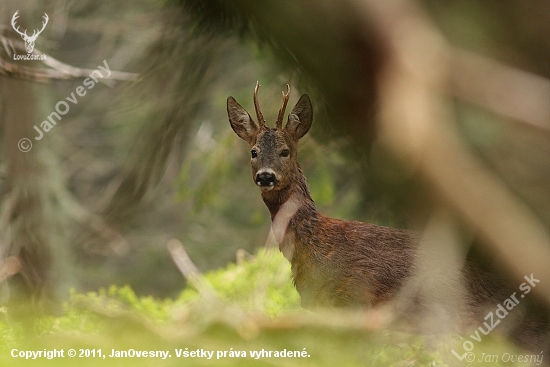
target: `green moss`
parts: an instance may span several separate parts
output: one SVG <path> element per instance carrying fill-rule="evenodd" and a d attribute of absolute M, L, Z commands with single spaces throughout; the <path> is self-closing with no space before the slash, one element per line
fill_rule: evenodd
<path fill-rule="evenodd" d="M 254 258 L 243 260 L 238 264 L 230 264 L 225 268 L 209 272 L 205 276 L 206 280 L 211 284 L 218 295 L 224 300 L 236 303 L 246 311 L 257 312 L 270 317 L 274 317 L 288 311 L 299 309 L 300 298 L 292 283 L 290 276 L 290 266 L 288 262 L 279 251 L 261 249 Z M 195 288 L 186 288 L 177 301 L 184 303 L 196 299 L 199 295 Z"/>

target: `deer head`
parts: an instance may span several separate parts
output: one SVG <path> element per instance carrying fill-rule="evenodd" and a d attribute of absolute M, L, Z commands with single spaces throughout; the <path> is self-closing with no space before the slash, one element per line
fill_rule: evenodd
<path fill-rule="evenodd" d="M 290 187 L 299 168 L 297 161 L 297 141 L 306 134 L 311 126 L 313 114 L 312 105 L 307 94 L 302 95 L 288 117 L 288 121 L 283 129 L 282 122 L 290 93 L 290 88 L 287 84 L 287 93 L 283 93 L 283 103 L 278 115 L 275 128 L 267 127 L 262 113 L 259 106 L 257 95 L 260 84 L 256 83 L 254 94 L 254 102 L 258 123 L 255 122 L 244 108 L 238 104 L 234 98 L 230 96 L 227 100 L 227 108 L 230 124 L 235 133 L 249 144 L 251 149 L 251 160 L 253 177 L 254 181 L 260 188 L 264 192 Z"/>
<path fill-rule="evenodd" d="M 44 20 L 42 24 L 42 29 L 38 30 L 34 30 L 31 36 L 27 35 L 27 29 L 23 32 L 19 31 L 19 26 L 16 26 L 16 21 L 19 16 L 17 10 L 13 15 L 11 23 L 13 28 L 16 32 L 20 34 L 25 43 L 25 46 L 27 53 L 32 53 L 34 49 L 35 42 L 38 36 L 45 28 L 47 24 L 49 19 L 46 13 L 44 15 Z"/>

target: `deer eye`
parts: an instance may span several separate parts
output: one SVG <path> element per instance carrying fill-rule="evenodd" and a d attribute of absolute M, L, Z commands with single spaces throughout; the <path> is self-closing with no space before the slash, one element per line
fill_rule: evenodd
<path fill-rule="evenodd" d="M 284 157 L 288 157 L 290 153 L 288 149 L 283 149 L 281 153 L 281 156 Z"/>
<path fill-rule="evenodd" d="M 252 151 L 251 149 L 251 156 L 252 158 L 256 158 L 257 156 L 257 152 L 254 148 Z"/>

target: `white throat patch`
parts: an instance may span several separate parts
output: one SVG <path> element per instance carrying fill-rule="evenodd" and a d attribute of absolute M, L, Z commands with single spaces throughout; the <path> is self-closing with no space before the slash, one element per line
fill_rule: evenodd
<path fill-rule="evenodd" d="M 292 194 L 286 202 L 282 204 L 279 210 L 272 221 L 271 229 L 271 233 L 275 241 L 279 246 L 279 248 L 287 260 L 291 261 L 293 256 L 295 246 L 294 241 L 294 237 L 289 234 L 288 233 L 285 239 L 285 235 L 290 220 L 295 214 L 300 207 L 300 203 L 295 194 Z"/>

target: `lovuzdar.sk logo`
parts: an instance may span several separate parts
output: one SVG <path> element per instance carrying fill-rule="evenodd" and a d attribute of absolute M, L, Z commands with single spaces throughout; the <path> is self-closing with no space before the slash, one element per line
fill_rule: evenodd
<path fill-rule="evenodd" d="M 14 60 L 42 60 L 46 59 L 46 55 L 42 54 L 33 54 L 35 44 L 36 40 L 45 28 L 47 24 L 49 19 L 48 15 L 44 12 L 42 27 L 40 30 L 34 30 L 32 35 L 28 36 L 26 28 L 24 31 L 20 31 L 19 26 L 15 23 L 19 17 L 18 10 L 17 10 L 12 17 L 11 24 L 13 28 L 22 38 L 25 43 L 25 48 L 27 52 L 27 55 L 18 55 L 14 52 Z"/>

